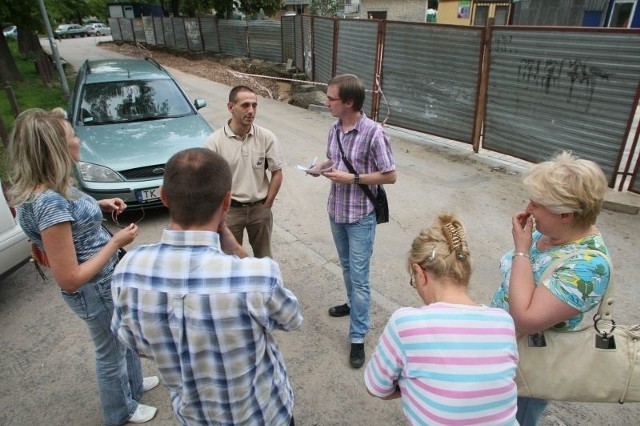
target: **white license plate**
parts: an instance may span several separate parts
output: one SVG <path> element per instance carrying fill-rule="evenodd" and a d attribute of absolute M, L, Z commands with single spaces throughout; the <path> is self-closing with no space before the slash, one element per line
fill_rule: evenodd
<path fill-rule="evenodd" d="M 156 187 L 154 188 L 142 189 L 136 191 L 136 196 L 139 203 L 145 203 L 158 200 L 160 197 L 160 187 Z"/>

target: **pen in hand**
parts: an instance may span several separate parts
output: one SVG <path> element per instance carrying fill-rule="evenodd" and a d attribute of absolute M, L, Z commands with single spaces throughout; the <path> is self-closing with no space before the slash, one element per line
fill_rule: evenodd
<path fill-rule="evenodd" d="M 309 169 L 313 169 L 315 165 L 318 158 L 317 156 L 316 156 L 313 161 L 309 167 Z"/>

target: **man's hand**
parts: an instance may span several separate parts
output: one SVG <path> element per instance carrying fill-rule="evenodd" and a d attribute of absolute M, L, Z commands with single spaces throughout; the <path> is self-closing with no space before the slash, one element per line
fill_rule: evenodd
<path fill-rule="evenodd" d="M 348 172 L 333 169 L 330 171 L 321 174 L 330 180 L 335 183 L 350 184 L 354 184 L 354 175 Z"/>
<path fill-rule="evenodd" d="M 246 251 L 237 241 L 224 221 L 222 222 L 218 229 L 218 233 L 220 236 L 221 247 L 223 251 L 228 254 L 232 254 L 242 258 L 249 256 Z"/>

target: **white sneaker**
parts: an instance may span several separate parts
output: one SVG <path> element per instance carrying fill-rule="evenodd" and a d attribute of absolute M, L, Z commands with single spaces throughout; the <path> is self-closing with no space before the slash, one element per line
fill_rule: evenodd
<path fill-rule="evenodd" d="M 147 422 L 151 420 L 155 416 L 157 412 L 157 408 L 141 404 L 138 405 L 133 415 L 129 418 L 128 422 L 138 424 Z"/>
<path fill-rule="evenodd" d="M 143 391 L 145 392 L 150 390 L 158 386 L 159 382 L 160 382 L 158 377 L 156 376 L 151 376 L 149 377 L 145 377 L 143 380 Z"/>

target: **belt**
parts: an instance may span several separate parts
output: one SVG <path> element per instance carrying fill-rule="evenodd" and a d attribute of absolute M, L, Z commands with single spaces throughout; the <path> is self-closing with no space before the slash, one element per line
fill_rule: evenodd
<path fill-rule="evenodd" d="M 265 199 L 260 200 L 252 202 L 240 202 L 236 200 L 232 199 L 231 200 L 231 207 L 248 207 L 264 203 Z"/>

